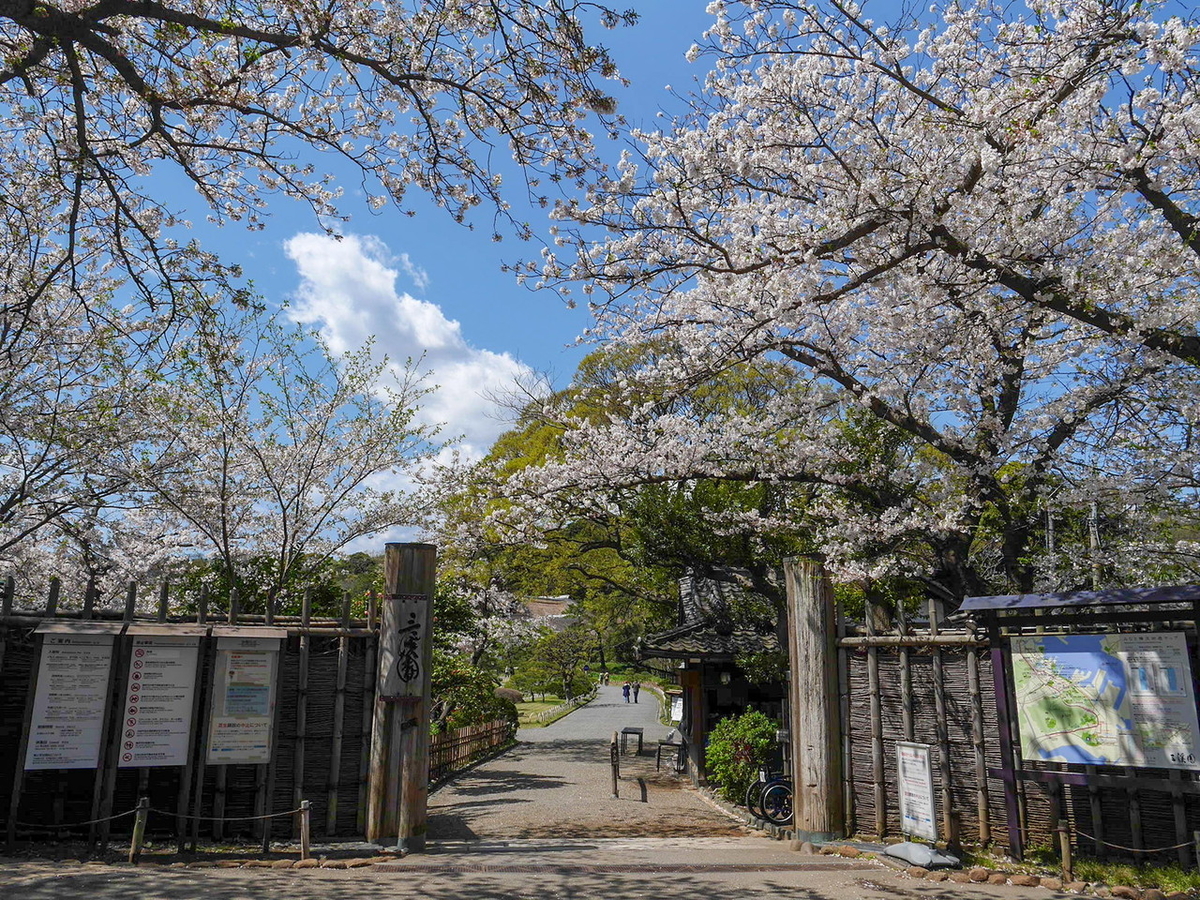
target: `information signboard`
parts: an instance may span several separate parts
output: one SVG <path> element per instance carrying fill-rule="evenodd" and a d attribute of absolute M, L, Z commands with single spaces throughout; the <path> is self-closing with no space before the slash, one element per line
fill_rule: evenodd
<path fill-rule="evenodd" d="M 1200 737 L 1186 637 L 1181 631 L 1131 634 L 1031 635 L 1011 638 L 1013 680 L 1023 758 L 1066 763 L 1200 769 Z"/>
<path fill-rule="evenodd" d="M 118 765 L 124 767 L 186 766 L 187 762 L 195 686 L 196 667 L 199 648 L 198 636 L 133 636 L 132 641 L 130 667 L 124 705 L 121 748 Z"/>
<path fill-rule="evenodd" d="M 222 637 L 218 639 L 214 675 L 214 691 L 209 727 L 207 764 L 260 764 L 270 762 L 276 690 L 276 671 L 280 640 L 276 638 Z"/>
<path fill-rule="evenodd" d="M 25 764 L 27 770 L 95 768 L 98 763 L 108 692 L 113 643 L 113 634 L 76 634 L 54 633 L 43 635 Z"/>
<path fill-rule="evenodd" d="M 899 794 L 899 808 L 902 833 L 925 838 L 931 841 L 937 841 L 932 762 L 930 745 L 905 742 L 897 742 L 896 747 Z"/>

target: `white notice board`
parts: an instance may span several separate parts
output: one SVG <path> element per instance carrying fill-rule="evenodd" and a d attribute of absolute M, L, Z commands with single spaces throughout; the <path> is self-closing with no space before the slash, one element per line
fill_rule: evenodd
<path fill-rule="evenodd" d="M 213 700 L 209 724 L 207 764 L 257 764 L 270 762 L 274 711 L 277 691 L 276 666 L 281 641 L 276 638 L 220 637 L 218 641 L 213 677 Z"/>
<path fill-rule="evenodd" d="M 126 688 L 121 748 L 118 765 L 123 767 L 186 766 L 193 707 L 199 640 L 197 636 L 156 636 L 133 636 L 129 675 Z"/>
<path fill-rule="evenodd" d="M 26 770 L 95 768 L 98 763 L 113 646 L 113 634 L 70 634 L 44 634 L 39 664 L 25 764 Z"/>
<path fill-rule="evenodd" d="M 896 747 L 899 794 L 899 807 L 902 833 L 926 838 L 931 841 L 937 840 L 932 763 L 930 745 L 905 742 L 897 742 Z"/>

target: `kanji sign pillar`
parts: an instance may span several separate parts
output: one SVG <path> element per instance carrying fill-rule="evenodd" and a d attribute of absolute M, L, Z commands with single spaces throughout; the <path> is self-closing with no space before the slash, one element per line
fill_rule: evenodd
<path fill-rule="evenodd" d="M 431 635 L 437 547 L 426 544 L 388 543 L 385 556 L 385 594 L 382 605 L 376 705 L 373 726 L 368 792 L 367 839 L 376 843 L 395 834 L 397 848 L 406 851 L 423 851 L 426 840 L 430 731 L 430 672 L 432 661 Z"/>

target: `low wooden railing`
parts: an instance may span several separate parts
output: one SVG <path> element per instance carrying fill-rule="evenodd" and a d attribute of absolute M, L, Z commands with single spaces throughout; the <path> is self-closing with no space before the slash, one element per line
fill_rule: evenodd
<path fill-rule="evenodd" d="M 512 742 L 515 736 L 516 725 L 507 719 L 488 722 L 464 727 L 434 735 L 431 740 L 429 782 L 437 783 Z"/>

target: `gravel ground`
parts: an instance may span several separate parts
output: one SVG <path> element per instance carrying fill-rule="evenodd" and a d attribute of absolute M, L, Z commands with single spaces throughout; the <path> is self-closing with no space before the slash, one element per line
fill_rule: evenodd
<path fill-rule="evenodd" d="M 749 831 L 710 805 L 685 785 L 686 779 L 655 769 L 655 749 L 670 729 L 657 721 L 658 703 L 654 695 L 643 691 L 638 704 L 623 702 L 620 685 L 600 686 L 597 699 L 548 727 L 521 729 L 516 748 L 466 773 L 434 793 L 430 799 L 429 837 L 431 841 L 462 841 L 513 838 L 705 837 L 745 835 Z M 645 728 L 643 753 L 636 756 L 634 740 L 622 760 L 619 799 L 613 799 L 609 750 L 611 735 L 627 725 Z"/>

